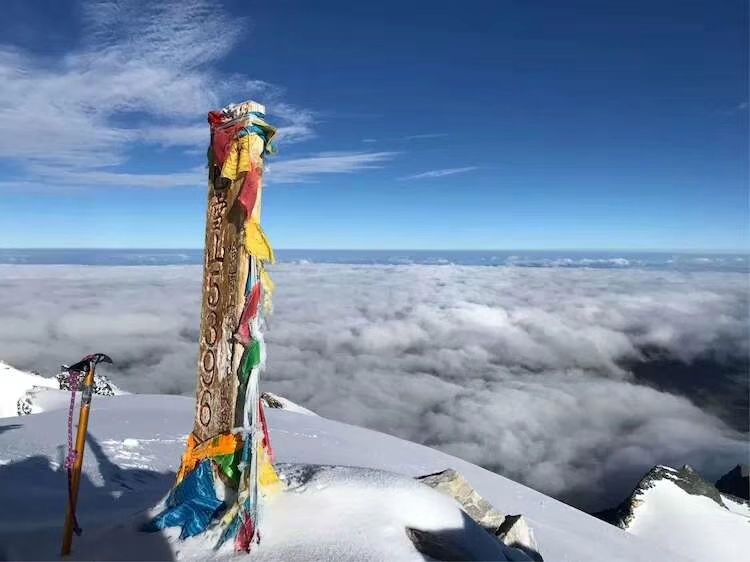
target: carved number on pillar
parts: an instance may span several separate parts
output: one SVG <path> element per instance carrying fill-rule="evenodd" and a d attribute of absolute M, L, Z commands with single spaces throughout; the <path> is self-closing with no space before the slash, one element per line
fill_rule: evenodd
<path fill-rule="evenodd" d="M 193 432 L 199 442 L 230 430 L 233 422 L 234 392 L 235 383 L 232 368 L 232 335 L 244 303 L 237 295 L 238 260 L 241 244 L 242 218 L 228 203 L 228 196 L 237 186 L 232 186 L 229 190 L 217 189 L 210 183 L 206 228 L 205 253 L 201 318 L 200 348 L 198 366 L 197 412 Z"/>

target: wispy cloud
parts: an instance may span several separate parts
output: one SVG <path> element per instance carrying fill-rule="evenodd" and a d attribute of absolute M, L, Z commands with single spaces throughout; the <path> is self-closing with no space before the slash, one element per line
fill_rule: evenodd
<path fill-rule="evenodd" d="M 440 138 L 449 136 L 449 133 L 430 133 L 426 134 L 420 134 L 410 135 L 403 137 L 406 140 L 427 139 L 436 138 Z"/>
<path fill-rule="evenodd" d="M 477 169 L 477 166 L 469 166 L 469 167 L 438 169 L 399 178 L 401 180 L 411 180 L 431 178 L 436 178 L 469 172 Z"/>
<path fill-rule="evenodd" d="M 731 118 L 746 113 L 748 110 L 749 105 L 747 100 L 744 100 L 730 107 L 725 107 L 719 110 L 717 110 L 717 114 L 723 117 L 729 117 Z"/>
<path fill-rule="evenodd" d="M 317 122 L 312 111 L 295 107 L 285 103 L 279 103 L 273 105 L 267 109 L 268 113 L 282 119 L 288 124 L 278 128 L 277 142 L 289 143 L 306 141 L 315 137 L 313 126 Z"/>
<path fill-rule="evenodd" d="M 380 168 L 383 163 L 397 155 L 397 152 L 342 152 L 338 153 L 323 153 L 301 158 L 275 161 L 268 165 L 267 183 L 302 183 L 314 181 L 315 176 L 322 174 L 341 173 L 349 173 L 366 169 Z"/>
<path fill-rule="evenodd" d="M 385 142 L 400 142 L 410 140 L 417 140 L 439 138 L 448 137 L 450 133 L 427 133 L 425 134 L 418 134 L 393 137 L 382 139 L 384 143 Z M 372 138 L 366 138 L 362 139 L 362 143 L 373 143 L 378 142 L 378 139 Z"/>
<path fill-rule="evenodd" d="M 236 46 L 243 35 L 248 22 L 227 13 L 210 0 L 89 0 L 83 4 L 81 20 L 83 43 L 74 50 L 60 54 L 56 61 L 0 42 L 0 158 L 20 165 L 24 173 L 21 181 L 54 189 L 62 186 L 95 187 L 101 185 L 173 187 L 195 185 L 196 171 L 160 174 L 137 174 L 130 156 L 132 149 L 146 145 L 204 151 L 209 137 L 206 110 L 251 97 L 263 101 L 279 132 L 280 145 L 314 138 L 315 113 L 286 102 L 283 88 L 241 75 L 223 75 L 217 71 L 218 63 Z"/>
<path fill-rule="evenodd" d="M 84 46 L 77 51 L 64 54 L 58 64 L 50 65 L 34 56 L 5 45 L 0 47 L 0 74 L 4 85 L 0 93 L 0 120 L 3 130 L 0 146 L 0 156 L 29 163 L 42 162 L 68 169 L 93 169 L 124 164 L 127 150 L 137 141 L 169 145 L 191 144 L 196 141 L 198 123 L 207 108 L 215 105 L 233 90 L 234 83 L 218 80 L 208 65 L 227 52 L 239 36 L 242 23 L 224 16 L 208 2 L 193 0 L 179 3 L 115 2 L 102 1 L 86 3 L 83 12 Z M 128 127 L 115 123 L 115 118 L 138 113 L 159 120 L 144 128 Z M 54 139 L 40 150 L 39 131 Z M 264 90 L 264 83 L 253 83 L 251 92 L 256 95 Z"/>

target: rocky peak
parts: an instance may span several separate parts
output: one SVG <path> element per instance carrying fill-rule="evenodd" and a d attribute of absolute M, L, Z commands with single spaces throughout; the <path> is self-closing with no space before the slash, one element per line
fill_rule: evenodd
<path fill-rule="evenodd" d="M 639 488 L 643 490 L 652 487 L 655 482 L 664 479 L 670 480 L 686 492 L 692 495 L 699 495 L 710 498 L 722 507 L 726 507 L 721 499 L 721 495 L 714 485 L 705 480 L 689 465 L 683 465 L 683 467 L 677 470 L 670 467 L 660 465 L 651 469 L 647 475 L 643 478 L 639 484 Z"/>
<path fill-rule="evenodd" d="M 722 499 L 720 491 L 713 485 L 701 477 L 691 466 L 686 464 L 679 469 L 675 469 L 664 465 L 658 465 L 649 470 L 641 479 L 629 497 L 614 508 L 591 514 L 614 525 L 624 529 L 628 528 L 634 516 L 634 509 L 643 501 L 642 497 L 645 491 L 655 486 L 658 481 L 669 480 L 688 494 L 707 497 L 723 508 L 727 508 Z"/>
<path fill-rule="evenodd" d="M 739 464 L 716 481 L 715 486 L 719 491 L 745 500 L 750 500 L 750 465 L 746 464 Z"/>

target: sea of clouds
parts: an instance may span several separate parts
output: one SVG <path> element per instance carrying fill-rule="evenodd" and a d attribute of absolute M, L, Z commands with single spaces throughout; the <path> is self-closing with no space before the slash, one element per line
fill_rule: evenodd
<path fill-rule="evenodd" d="M 646 385 L 628 367 L 648 360 L 654 350 L 685 366 L 700 360 L 711 366 L 700 376 L 716 378 L 716 388 L 726 387 L 729 366 L 748 364 L 748 287 L 745 273 L 450 266 L 386 266 L 318 264 L 278 264 L 272 270 L 278 289 L 268 333 L 268 368 L 261 385 L 327 417 L 383 431 L 449 452 L 588 510 L 602 509 L 622 499 L 652 464 L 691 465 L 713 478 L 748 458 L 747 435 L 721 420 L 727 418 L 680 395 L 662 391 L 656 379 Z M 107 267 L 0 265 L 0 358 L 17 367 L 53 374 L 59 365 L 91 352 L 107 352 L 117 364 L 105 368 L 119 386 L 133 392 L 193 394 L 199 325 L 201 266 Z M 748 393 L 747 376 L 730 376 L 734 392 Z"/>

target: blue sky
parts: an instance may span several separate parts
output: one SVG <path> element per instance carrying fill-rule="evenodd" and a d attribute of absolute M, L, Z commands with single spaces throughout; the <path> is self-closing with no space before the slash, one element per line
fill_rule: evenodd
<path fill-rule="evenodd" d="M 280 127 L 279 154 L 268 162 L 263 223 L 276 248 L 537 249 L 664 249 L 735 250 L 748 247 L 748 9 L 745 0 L 628 0 L 508 1 L 382 0 L 376 3 L 339 0 L 209 1 L 197 0 L 165 1 L 5 0 L 0 28 L 0 247 L 202 247 L 205 216 L 206 111 L 233 102 L 252 98 L 267 105 L 270 121 Z"/>

